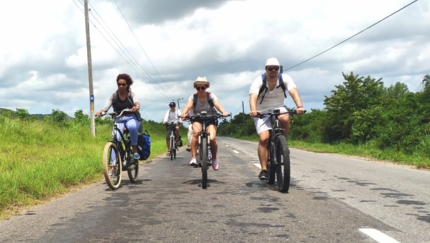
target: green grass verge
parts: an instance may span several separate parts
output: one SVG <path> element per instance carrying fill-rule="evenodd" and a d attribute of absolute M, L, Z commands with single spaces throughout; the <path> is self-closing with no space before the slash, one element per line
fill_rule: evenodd
<path fill-rule="evenodd" d="M 90 183 L 96 182 L 103 179 L 102 155 L 104 146 L 111 137 L 111 124 L 96 125 L 97 135 L 94 139 L 90 132 L 90 128 L 71 123 L 60 125 L 43 121 L 23 121 L 16 119 L 1 117 L 0 144 L 0 182 L 0 219 L 7 218 L 23 208 L 41 203 L 68 192 L 72 189 Z M 151 156 L 147 161 L 166 152 L 165 135 L 165 127 L 149 123 L 143 127 L 151 134 Z"/>

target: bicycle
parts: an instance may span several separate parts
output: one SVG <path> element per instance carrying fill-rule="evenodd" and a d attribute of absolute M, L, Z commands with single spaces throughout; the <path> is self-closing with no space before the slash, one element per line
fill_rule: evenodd
<path fill-rule="evenodd" d="M 124 109 L 119 115 L 115 112 L 109 114 L 115 122 L 113 128 L 112 139 L 108 141 L 104 148 L 103 157 L 103 163 L 104 175 L 106 182 L 111 189 L 114 190 L 120 187 L 121 182 L 122 178 L 122 171 L 127 171 L 130 181 L 133 183 L 137 182 L 138 173 L 139 169 L 139 161 L 133 158 L 133 150 L 132 150 L 130 137 L 128 129 L 123 129 L 126 131 L 121 131 L 117 126 L 116 118 L 122 116 L 123 112 L 130 111 L 130 109 Z M 117 134 L 119 134 L 122 139 L 118 142 Z"/>
<path fill-rule="evenodd" d="M 270 129 L 269 141 L 267 146 L 269 153 L 267 165 L 268 171 L 268 175 L 267 184 L 272 185 L 275 181 L 275 175 L 278 186 L 278 190 L 281 192 L 286 193 L 289 191 L 291 172 L 290 157 L 290 152 L 288 146 L 287 138 L 285 133 L 285 129 L 280 127 L 280 123 L 278 117 L 284 114 L 289 114 L 290 118 L 298 112 L 294 109 L 287 109 L 287 112 L 280 113 L 280 109 L 274 109 L 273 112 L 265 112 L 258 115 L 259 118 L 269 117 L 271 121 L 272 129 Z"/>
<path fill-rule="evenodd" d="M 210 145 L 208 141 L 210 138 L 210 133 L 206 132 L 206 127 L 208 122 L 224 117 L 222 114 L 208 115 L 206 111 L 204 111 L 199 114 L 191 116 L 185 116 L 192 122 L 198 121 L 202 123 L 202 131 L 198 135 L 198 149 L 197 164 L 201 167 L 202 175 L 202 181 L 201 185 L 202 189 L 206 189 L 208 185 L 209 187 L 207 173 L 209 166 L 209 153 Z"/>
<path fill-rule="evenodd" d="M 170 135 L 170 139 L 169 143 L 170 147 L 170 154 L 171 160 L 176 159 L 176 151 L 180 149 L 177 148 L 176 139 L 175 131 L 176 123 L 172 122 L 168 123 L 166 125 L 167 130 L 171 131 Z"/>

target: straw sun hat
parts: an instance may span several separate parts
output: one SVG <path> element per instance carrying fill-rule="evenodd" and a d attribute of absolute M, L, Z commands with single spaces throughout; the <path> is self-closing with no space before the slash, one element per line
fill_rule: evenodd
<path fill-rule="evenodd" d="M 207 81 L 206 77 L 197 77 L 197 78 L 193 85 L 195 89 L 198 85 L 205 85 L 207 89 L 208 88 L 210 87 L 210 83 Z"/>

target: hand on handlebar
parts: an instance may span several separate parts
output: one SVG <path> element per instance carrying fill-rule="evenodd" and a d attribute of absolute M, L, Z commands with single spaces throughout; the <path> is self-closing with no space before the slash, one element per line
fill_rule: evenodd
<path fill-rule="evenodd" d="M 296 109 L 298 115 L 299 114 L 303 114 L 307 111 L 303 108 L 305 107 L 300 107 Z"/>
<path fill-rule="evenodd" d="M 256 117 L 261 113 L 258 111 L 250 111 L 249 115 L 252 117 Z"/>

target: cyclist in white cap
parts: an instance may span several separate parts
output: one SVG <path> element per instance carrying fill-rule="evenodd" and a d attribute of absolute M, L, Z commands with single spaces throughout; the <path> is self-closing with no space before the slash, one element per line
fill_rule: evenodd
<path fill-rule="evenodd" d="M 298 114 L 303 114 L 305 110 L 300 96 L 293 80 L 289 75 L 279 73 L 280 66 L 279 61 L 275 58 L 270 58 L 266 60 L 265 73 L 255 79 L 250 87 L 249 94 L 250 116 L 254 117 L 254 122 L 259 137 L 258 152 L 261 167 L 261 171 L 258 177 L 262 180 L 267 180 L 267 165 L 268 155 L 267 144 L 269 140 L 269 131 L 271 128 L 271 124 L 269 119 L 262 119 L 257 117 L 258 113 L 265 110 L 272 110 L 279 107 L 281 113 L 287 112 L 287 108 L 284 103 L 287 91 L 296 104 Z M 288 113 L 283 115 L 279 116 L 282 128 L 284 128 L 288 137 L 290 126 L 290 122 Z M 265 88 L 262 84 L 265 83 Z"/>

